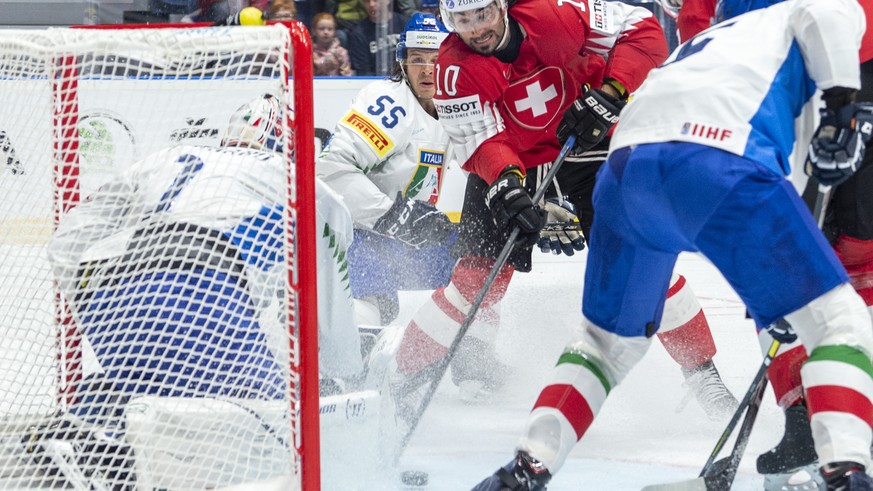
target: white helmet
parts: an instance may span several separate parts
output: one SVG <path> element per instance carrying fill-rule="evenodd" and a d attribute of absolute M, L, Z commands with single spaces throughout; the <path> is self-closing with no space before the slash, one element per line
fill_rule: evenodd
<path fill-rule="evenodd" d="M 485 24 L 492 24 L 497 19 L 492 16 L 500 14 L 505 18 L 507 10 L 507 0 L 441 0 L 440 5 L 441 19 L 448 29 L 454 31 L 468 31 L 473 30 L 469 27 L 463 25 L 471 20 L 474 25 L 478 21 Z M 479 19 L 472 19 L 465 17 L 464 22 L 457 22 L 452 14 L 471 11 L 473 10 L 479 10 Z M 488 10 L 492 4 L 495 6 L 493 11 Z"/>
<path fill-rule="evenodd" d="M 285 141 L 293 142 L 290 124 L 292 119 L 290 112 L 288 114 L 288 134 L 285 135 L 286 124 L 283 118 L 285 114 L 279 99 L 271 94 L 266 94 L 245 104 L 236 110 L 230 119 L 228 127 L 221 141 L 221 146 L 238 146 L 268 151 L 279 152 L 283 151 Z"/>

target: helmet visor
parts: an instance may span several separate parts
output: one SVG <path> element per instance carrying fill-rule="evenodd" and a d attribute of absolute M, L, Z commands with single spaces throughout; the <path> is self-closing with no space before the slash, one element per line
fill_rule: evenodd
<path fill-rule="evenodd" d="M 489 28 L 496 24 L 502 17 L 504 13 L 501 7 L 502 3 L 497 1 L 493 1 L 481 7 L 464 10 L 451 10 L 446 4 L 451 2 L 444 2 L 441 8 L 442 20 L 450 30 L 452 30 L 463 33 L 476 31 Z"/>

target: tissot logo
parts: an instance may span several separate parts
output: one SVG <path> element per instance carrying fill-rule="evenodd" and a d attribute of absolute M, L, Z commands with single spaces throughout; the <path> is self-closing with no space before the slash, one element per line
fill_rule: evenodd
<path fill-rule="evenodd" d="M 461 103 L 457 103 L 441 105 L 437 107 L 438 113 L 441 115 L 449 115 L 454 113 L 470 111 L 471 110 L 477 110 L 478 108 L 479 100 Z"/>
<path fill-rule="evenodd" d="M 483 114 L 482 105 L 478 95 L 464 97 L 444 100 L 434 100 L 435 104 L 440 120 L 456 123 L 460 123 L 477 121 L 481 121 Z"/>

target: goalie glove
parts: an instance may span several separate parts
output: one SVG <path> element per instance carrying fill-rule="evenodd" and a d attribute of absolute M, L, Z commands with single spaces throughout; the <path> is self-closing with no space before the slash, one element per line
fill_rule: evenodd
<path fill-rule="evenodd" d="M 555 255 L 565 254 L 572 257 L 576 251 L 582 251 L 585 247 L 585 238 L 581 233 L 581 229 L 575 208 L 570 202 L 565 199 L 560 201 L 555 198 L 550 198 L 545 201 L 545 209 L 547 213 L 547 224 L 542 230 L 537 244 L 542 253 L 551 253 Z"/>
<path fill-rule="evenodd" d="M 546 212 L 534 205 L 530 196 L 521 183 L 523 176 L 517 168 L 509 167 L 485 190 L 485 201 L 491 212 L 495 223 L 499 229 L 503 230 L 507 235 L 511 233 L 512 227 L 518 227 L 520 231 L 516 243 L 524 247 L 531 247 L 538 241 L 540 230 L 546 225 Z"/>
<path fill-rule="evenodd" d="M 562 146 L 572 133 L 577 137 L 573 153 L 581 153 L 594 147 L 605 139 L 608 133 L 618 120 L 618 115 L 626 103 L 608 94 L 600 89 L 590 89 L 583 85 L 583 94 L 573 102 L 565 112 L 557 130 L 557 137 Z"/>
<path fill-rule="evenodd" d="M 865 103 L 847 104 L 838 110 L 824 109 L 820 111 L 821 121 L 809 145 L 809 153 L 805 169 L 806 174 L 815 178 L 823 185 L 828 186 L 839 185 L 853 175 L 863 159 L 866 144 L 873 134 L 873 104 Z"/>
<path fill-rule="evenodd" d="M 454 225 L 446 215 L 429 202 L 404 197 L 402 192 L 398 192 L 394 205 L 374 224 L 374 231 L 400 241 L 411 247 L 418 249 L 437 246 L 445 243 L 455 230 Z"/>

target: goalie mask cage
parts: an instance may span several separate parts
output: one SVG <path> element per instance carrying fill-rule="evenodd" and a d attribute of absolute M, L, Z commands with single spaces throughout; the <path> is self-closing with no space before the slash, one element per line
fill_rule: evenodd
<path fill-rule="evenodd" d="M 316 490 L 320 487 L 315 248 L 315 210 L 311 40 L 303 24 L 293 21 L 260 27 L 164 26 L 105 26 L 35 30 L 0 30 L 0 325 L 0 489 L 272 489 Z M 233 111 L 250 100 L 268 92 L 291 104 L 292 91 L 296 132 L 285 117 L 283 129 L 286 182 L 274 183 L 285 197 L 279 205 L 278 278 L 270 296 L 236 276 L 235 264 L 207 259 L 226 252 L 227 237 L 202 236 L 186 239 L 222 283 L 211 287 L 196 264 L 160 256 L 172 248 L 154 246 L 131 254 L 135 239 L 160 235 L 152 230 L 125 237 L 115 236 L 63 252 L 82 252 L 75 277 L 57 277 L 63 269 L 49 252 L 54 232 L 77 204 L 145 156 L 180 144 L 217 146 Z M 117 287 L 144 278 L 143 266 L 153 278 L 185 275 L 185 288 L 143 289 Z M 245 238 L 263 238 L 252 228 Z M 167 272 L 168 264 L 188 271 Z"/>

